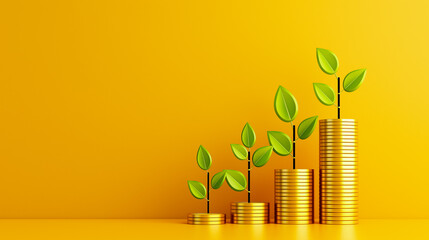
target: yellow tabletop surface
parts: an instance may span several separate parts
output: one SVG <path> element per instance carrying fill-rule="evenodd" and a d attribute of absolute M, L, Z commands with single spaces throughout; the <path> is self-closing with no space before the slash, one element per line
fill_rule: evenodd
<path fill-rule="evenodd" d="M 211 239 L 325 239 L 333 240 L 338 239 L 350 240 L 357 239 L 369 240 L 374 239 L 429 239 L 429 220 L 360 220 L 360 225 L 322 225 L 318 224 L 306 225 L 279 225 L 275 224 L 259 225 L 238 225 L 228 224 L 217 226 L 199 226 L 187 225 L 185 219 L 66 219 L 49 219 L 45 220 L 31 219 L 1 219 L 0 224 L 0 239 L 8 240 L 19 239 L 42 239 L 46 240 L 53 239 L 59 240 L 70 239 L 101 239 L 105 240 L 112 239 Z"/>

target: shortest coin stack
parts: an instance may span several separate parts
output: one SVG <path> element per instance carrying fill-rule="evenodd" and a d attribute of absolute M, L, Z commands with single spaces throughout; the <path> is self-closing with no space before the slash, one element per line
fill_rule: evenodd
<path fill-rule="evenodd" d="M 238 224 L 264 224 L 269 223 L 269 203 L 259 202 L 237 202 L 231 204 L 231 223 Z"/>
<path fill-rule="evenodd" d="M 225 214 L 215 213 L 192 213 L 188 215 L 187 222 L 188 224 L 197 225 L 214 225 L 225 224 L 226 220 L 226 218 Z"/>

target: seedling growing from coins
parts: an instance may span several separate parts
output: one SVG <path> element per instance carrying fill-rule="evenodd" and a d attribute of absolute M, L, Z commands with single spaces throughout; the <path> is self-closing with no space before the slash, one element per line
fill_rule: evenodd
<path fill-rule="evenodd" d="M 212 162 L 212 158 L 209 152 L 201 145 L 198 150 L 197 155 L 197 162 L 199 167 L 203 170 L 207 171 L 207 185 L 205 186 L 201 182 L 195 181 L 188 181 L 188 186 L 191 193 L 195 198 L 200 199 L 205 199 L 207 203 L 207 213 L 210 213 L 210 202 L 209 198 L 210 188 L 210 175 L 209 170 L 211 166 Z M 224 181 L 226 180 L 228 184 L 233 190 L 237 191 L 241 191 L 245 190 L 247 183 L 245 176 L 241 172 L 234 170 L 224 170 L 215 174 L 211 180 L 211 185 L 213 189 L 217 189 L 221 187 Z"/>
<path fill-rule="evenodd" d="M 279 131 L 268 131 L 267 133 L 269 141 L 274 150 L 274 152 L 281 156 L 286 156 L 292 154 L 293 160 L 293 169 L 297 168 L 295 162 L 296 158 L 296 130 L 295 126 L 293 122 L 297 116 L 298 112 L 298 105 L 295 97 L 285 88 L 280 85 L 275 96 L 274 107 L 275 111 L 277 115 L 282 121 L 286 122 L 291 123 L 293 134 L 293 142 L 287 134 Z M 314 116 L 306 119 L 301 122 L 298 127 L 298 139 L 304 140 L 311 136 L 317 124 L 318 116 Z"/>
<path fill-rule="evenodd" d="M 341 89 L 341 85 L 340 78 L 336 75 L 339 65 L 338 58 L 334 53 L 327 49 L 317 48 L 316 53 L 317 61 L 320 68 L 323 72 L 329 75 L 334 75 L 337 80 L 337 104 L 334 103 L 336 99 L 334 90 L 328 85 L 323 83 L 313 83 L 313 86 L 316 96 L 321 103 L 328 106 L 334 105 L 337 106 L 337 115 L 339 120 L 341 118 L 340 109 L 340 94 L 343 90 L 347 92 L 352 92 L 357 90 L 361 85 L 366 75 L 366 69 L 361 69 L 355 70 L 347 74 L 343 82 L 343 89 Z"/>
<path fill-rule="evenodd" d="M 256 136 L 254 131 L 250 124 L 246 123 L 242 131 L 241 136 L 241 140 L 243 145 L 239 144 L 231 144 L 232 151 L 236 158 L 240 160 L 246 160 L 247 158 L 248 164 L 248 176 L 247 178 L 248 182 L 247 186 L 248 198 L 248 203 L 251 200 L 250 195 L 250 191 L 251 165 L 251 159 L 250 155 L 251 153 L 251 149 L 254 145 L 256 141 Z M 271 156 L 273 150 L 273 146 L 266 146 L 259 148 L 254 152 L 252 156 L 252 160 L 253 166 L 258 167 L 262 167 L 267 163 Z"/>

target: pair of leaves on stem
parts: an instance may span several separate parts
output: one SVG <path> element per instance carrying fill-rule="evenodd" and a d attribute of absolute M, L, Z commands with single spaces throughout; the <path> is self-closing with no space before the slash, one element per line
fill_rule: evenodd
<path fill-rule="evenodd" d="M 322 71 L 330 75 L 336 74 L 339 64 L 337 56 L 329 50 L 320 48 L 316 48 L 316 53 L 318 64 Z M 366 75 L 366 69 L 359 69 L 348 73 L 344 79 L 343 84 L 343 89 L 347 92 L 352 92 L 357 90 L 361 85 Z M 316 95 L 320 102 L 325 105 L 333 105 L 335 101 L 335 93 L 333 89 L 329 86 L 325 84 L 321 83 L 314 83 L 313 86 Z"/>
<path fill-rule="evenodd" d="M 268 131 L 267 133 L 269 142 L 270 144 L 278 155 L 285 156 L 289 155 L 292 151 L 292 141 L 290 137 L 286 134 L 282 132 L 276 131 Z M 313 133 L 317 123 L 318 116 L 314 116 L 309 118 L 308 118 L 301 122 L 298 128 L 298 135 L 300 139 L 305 139 L 309 137 Z"/>
<path fill-rule="evenodd" d="M 247 182 L 246 178 L 242 172 L 235 170 L 224 170 L 215 174 L 213 177 L 211 181 L 211 185 L 213 189 L 217 189 L 221 187 L 225 181 L 225 179 L 230 188 L 236 191 L 241 191 L 245 190 L 247 186 Z"/>
<path fill-rule="evenodd" d="M 263 146 L 265 147 L 258 148 L 253 154 L 252 159 L 253 165 L 257 167 L 261 167 L 265 165 L 267 163 L 271 156 L 273 150 L 273 146 Z M 246 160 L 248 157 L 248 153 L 247 149 L 243 146 L 239 144 L 231 144 L 231 148 L 233 152 L 234 155 L 240 160 Z"/>
<path fill-rule="evenodd" d="M 217 173 L 212 177 L 211 181 L 211 185 L 213 189 L 217 189 L 221 187 L 226 180 L 228 184 L 233 190 L 238 191 L 242 191 L 246 189 L 247 185 L 247 181 L 245 177 L 241 172 L 234 170 L 224 170 L 218 173 Z M 193 196 L 198 199 L 204 199 L 207 194 L 207 190 L 205 186 L 201 182 L 195 181 L 188 181 L 188 187 L 192 195 Z"/>

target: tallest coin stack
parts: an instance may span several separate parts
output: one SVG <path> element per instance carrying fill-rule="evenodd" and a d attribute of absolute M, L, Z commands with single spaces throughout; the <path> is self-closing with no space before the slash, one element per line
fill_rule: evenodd
<path fill-rule="evenodd" d="M 358 186 L 357 133 L 357 121 L 353 119 L 325 119 L 320 121 L 320 145 L 319 149 L 320 167 L 320 223 L 325 224 L 358 224 Z"/>

